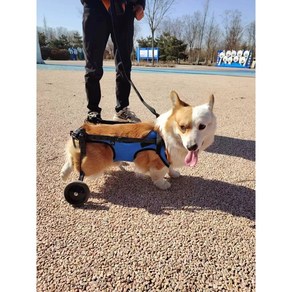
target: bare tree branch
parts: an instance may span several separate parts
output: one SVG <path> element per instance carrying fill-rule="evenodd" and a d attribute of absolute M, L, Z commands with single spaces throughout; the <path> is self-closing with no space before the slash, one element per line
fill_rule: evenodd
<path fill-rule="evenodd" d="M 155 32 L 161 23 L 163 19 L 167 12 L 168 12 L 175 1 L 176 0 L 148 0 L 147 2 L 145 14 L 146 17 L 151 31 L 152 43 L 152 64 L 154 67 L 154 42 Z"/>

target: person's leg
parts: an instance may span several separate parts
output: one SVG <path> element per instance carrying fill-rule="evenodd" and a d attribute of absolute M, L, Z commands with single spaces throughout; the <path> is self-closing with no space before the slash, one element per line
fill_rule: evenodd
<path fill-rule="evenodd" d="M 103 75 L 103 58 L 104 52 L 110 31 L 110 21 L 109 14 L 106 10 L 101 1 L 88 0 L 84 2 L 83 23 L 83 45 L 84 55 L 86 63 L 85 67 L 86 71 L 85 76 L 85 86 L 87 98 L 87 107 L 90 113 L 95 112 L 100 114 L 101 110 L 99 106 L 101 97 L 100 80 Z"/>
<path fill-rule="evenodd" d="M 115 21 L 114 32 L 112 32 L 112 38 L 114 45 L 115 58 L 116 66 L 122 61 L 126 75 L 130 78 L 131 66 L 132 68 L 131 59 L 131 55 L 133 48 L 134 17 L 131 5 L 127 5 L 126 8 L 125 13 L 121 16 L 116 17 Z M 116 112 L 117 112 L 126 107 L 129 106 L 129 98 L 131 87 L 130 83 L 122 75 L 116 67 Z M 113 33 L 115 33 L 116 39 L 114 38 Z M 117 48 L 119 52 L 116 53 Z"/>
<path fill-rule="evenodd" d="M 131 87 L 131 85 L 128 81 L 118 69 L 118 65 L 121 61 L 123 63 L 124 73 L 130 80 L 131 76 L 131 55 L 133 47 L 133 43 L 134 21 L 133 9 L 131 5 L 127 5 L 124 15 L 116 17 L 114 21 L 114 25 L 113 30 L 111 34 L 114 45 L 115 58 L 116 66 L 116 108 L 115 106 L 116 113 L 113 118 L 113 119 L 117 121 L 140 122 L 141 120 L 133 112 L 128 109 L 129 103 L 129 98 Z"/>

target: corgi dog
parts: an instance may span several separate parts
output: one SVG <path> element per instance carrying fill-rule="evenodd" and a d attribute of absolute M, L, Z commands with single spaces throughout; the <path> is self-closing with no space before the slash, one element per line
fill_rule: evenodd
<path fill-rule="evenodd" d="M 199 153 L 207 148 L 213 143 L 216 127 L 216 118 L 213 112 L 214 100 L 214 96 L 211 95 L 207 103 L 193 107 L 181 100 L 176 92 L 172 90 L 170 97 L 172 104 L 172 108 L 167 112 L 162 114 L 153 122 L 147 122 L 107 125 L 109 124 L 98 124 L 84 123 L 82 127 L 88 135 L 97 135 L 134 138 L 144 138 L 152 131 L 156 132 L 162 137 L 165 147 L 165 152 L 169 165 L 165 164 L 157 153 L 151 150 L 139 151 L 133 161 L 139 173 L 149 174 L 155 186 L 163 190 L 168 189 L 171 185 L 169 181 L 165 179 L 167 172 L 171 178 L 179 177 L 180 173 L 174 169 L 187 165 L 193 167 L 197 164 Z M 82 158 L 81 168 L 86 177 L 90 177 L 102 174 L 106 169 L 117 164 L 114 160 L 114 153 L 111 146 L 104 143 L 86 143 L 86 155 Z M 66 160 L 60 174 L 62 179 L 66 180 L 73 169 L 80 172 L 80 152 L 79 143 L 74 143 L 71 138 L 66 145 Z"/>

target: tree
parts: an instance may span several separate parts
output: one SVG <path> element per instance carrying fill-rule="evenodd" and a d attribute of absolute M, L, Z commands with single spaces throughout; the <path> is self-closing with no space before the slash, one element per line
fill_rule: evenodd
<path fill-rule="evenodd" d="M 184 21 L 183 34 L 183 40 L 188 44 L 189 48 L 189 59 L 192 63 L 194 60 L 193 51 L 195 44 L 195 43 L 199 36 L 200 27 L 201 19 L 201 14 L 200 12 L 196 12 L 192 15 L 186 15 L 183 17 Z"/>
<path fill-rule="evenodd" d="M 184 23 L 184 19 L 181 17 L 179 18 L 172 19 L 170 18 L 166 18 L 166 19 L 162 21 L 160 28 L 158 30 L 159 34 L 168 33 L 173 36 L 174 36 L 178 39 L 182 39 L 183 37 L 183 32 L 185 27 Z"/>
<path fill-rule="evenodd" d="M 55 38 L 59 38 L 63 35 L 64 35 L 68 37 L 69 33 L 67 28 L 63 27 L 56 27 L 54 30 L 54 34 Z"/>
<path fill-rule="evenodd" d="M 47 22 L 45 16 L 43 19 L 43 25 L 44 33 L 46 37 L 47 38 L 48 38 L 48 34 L 47 30 L 48 32 L 47 26 Z"/>
<path fill-rule="evenodd" d="M 212 63 L 216 54 L 217 49 L 219 41 L 220 31 L 219 27 L 215 22 L 215 20 L 214 15 L 213 15 L 210 21 L 207 25 L 206 30 L 206 62 L 207 64 L 210 59 L 211 63 Z"/>
<path fill-rule="evenodd" d="M 78 31 L 74 31 L 73 33 L 71 46 L 72 44 L 75 47 L 81 47 L 83 46 L 82 37 L 79 33 Z"/>
<path fill-rule="evenodd" d="M 173 36 L 168 33 L 163 33 L 160 37 L 156 39 L 158 47 L 159 47 L 160 51 L 160 59 L 164 61 L 176 61 L 178 64 L 180 59 L 186 59 L 187 55 L 186 56 L 185 52 L 187 45 L 183 41 L 178 39 L 174 36 Z"/>
<path fill-rule="evenodd" d="M 253 52 L 255 56 L 255 50 L 256 34 L 255 21 L 252 21 L 247 27 L 247 43 L 248 49 L 253 51 Z"/>
<path fill-rule="evenodd" d="M 224 44 L 226 49 L 230 49 L 237 50 L 241 48 L 241 41 L 243 34 L 244 29 L 243 29 L 241 17 L 241 13 L 237 10 L 226 10 L 225 13 L 224 21 L 225 29 L 225 35 Z"/>
<path fill-rule="evenodd" d="M 54 38 L 56 39 L 51 40 L 49 44 L 51 48 L 66 49 L 70 47 L 70 44 L 67 37 L 68 36 L 62 35 L 58 38 Z"/>
<path fill-rule="evenodd" d="M 207 19 L 208 12 L 209 8 L 209 0 L 205 0 L 205 3 L 203 16 L 199 33 L 199 44 L 198 49 L 197 64 L 199 64 L 201 51 L 202 49 L 202 44 L 204 36 L 205 31 L 205 27 Z"/>
<path fill-rule="evenodd" d="M 162 20 L 173 4 L 175 0 L 148 0 L 147 2 L 145 14 L 147 20 L 150 28 L 151 33 L 152 45 L 152 64 L 154 67 L 154 44 L 155 32 L 161 23 Z"/>
<path fill-rule="evenodd" d="M 143 38 L 137 39 L 137 41 L 139 45 L 139 47 L 145 48 L 153 46 L 152 45 L 152 37 L 150 36 L 146 37 L 148 38 Z M 157 42 L 158 41 L 154 40 L 154 46 L 157 46 Z"/>
<path fill-rule="evenodd" d="M 38 38 L 40 46 L 41 47 L 46 47 L 48 45 L 48 41 L 46 36 L 44 32 L 38 32 Z"/>

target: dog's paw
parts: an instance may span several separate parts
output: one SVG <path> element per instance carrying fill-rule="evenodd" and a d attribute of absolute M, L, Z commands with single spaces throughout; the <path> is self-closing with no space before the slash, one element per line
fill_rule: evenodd
<path fill-rule="evenodd" d="M 154 185 L 157 187 L 162 190 L 166 190 L 166 189 L 170 188 L 171 184 L 166 180 L 165 179 L 161 179 L 161 180 L 154 181 Z"/>
<path fill-rule="evenodd" d="M 180 176 L 180 172 L 177 171 L 171 168 L 169 168 L 169 176 L 172 178 L 178 178 Z"/>
<path fill-rule="evenodd" d="M 118 166 L 120 170 L 124 171 L 128 170 L 125 168 L 131 165 L 130 164 L 126 162 L 118 162 L 117 165 Z"/>
<path fill-rule="evenodd" d="M 136 171 L 135 176 L 140 179 L 144 179 L 148 177 L 145 173 L 137 172 Z"/>
<path fill-rule="evenodd" d="M 65 181 L 63 182 L 67 181 L 67 180 L 69 176 L 69 174 L 66 174 L 62 172 L 60 174 L 60 179 L 61 177 L 62 181 Z"/>
<path fill-rule="evenodd" d="M 71 172 L 71 170 L 67 168 L 63 167 L 60 173 L 60 176 L 63 181 L 66 181 L 68 178 Z"/>

